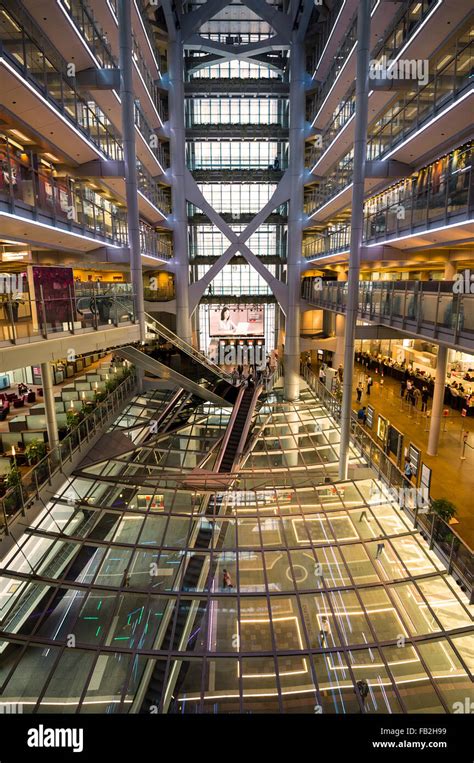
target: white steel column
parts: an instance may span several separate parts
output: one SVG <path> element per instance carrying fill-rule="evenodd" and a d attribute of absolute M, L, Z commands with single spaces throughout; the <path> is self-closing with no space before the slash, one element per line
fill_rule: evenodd
<path fill-rule="evenodd" d="M 178 336 L 191 344 L 192 340 L 192 332 L 189 311 L 189 292 L 188 226 L 185 189 L 185 177 L 186 163 L 185 159 L 186 145 L 185 141 L 184 92 L 184 76 L 183 49 L 180 32 L 176 30 L 169 42 L 168 49 L 169 81 L 169 109 L 171 164 L 173 227 L 174 235 L 175 284 L 176 294 L 176 332 Z"/>
<path fill-rule="evenodd" d="M 299 398 L 300 384 L 300 267 L 302 253 L 302 239 L 304 183 L 304 158 L 305 142 L 304 138 L 305 118 L 305 64 L 304 45 L 294 32 L 290 50 L 290 86 L 289 109 L 289 157 L 290 193 L 288 225 L 287 272 L 288 299 L 285 328 L 284 378 L 284 395 L 287 400 L 295 400 Z"/>
<path fill-rule="evenodd" d="M 51 366 L 49 362 L 41 363 L 41 372 L 44 402 L 45 406 L 46 420 L 49 447 L 52 449 L 58 445 L 59 441 L 56 412 L 54 401 L 54 392 Z"/>
<path fill-rule="evenodd" d="M 437 455 L 443 408 L 447 369 L 448 351 L 447 347 L 439 345 L 438 350 L 437 363 L 431 415 L 431 419 L 428 442 L 427 454 L 433 457 Z"/>
<path fill-rule="evenodd" d="M 333 367 L 337 369 L 340 364 L 344 365 L 344 355 L 345 347 L 344 343 L 345 333 L 346 319 L 344 314 L 336 313 L 335 318 L 336 351 L 335 351 Z M 337 280 L 340 282 L 347 282 L 347 274 L 345 270 L 338 271 Z"/>
<path fill-rule="evenodd" d="M 133 50 L 130 0 L 118 0 L 118 16 L 120 56 L 121 86 L 120 90 L 122 121 L 122 133 L 125 169 L 128 236 L 129 240 L 131 280 L 135 296 L 136 318 L 139 324 L 141 341 L 145 341 L 144 298 L 140 238 L 137 173 L 134 114 L 135 107 L 133 82 L 132 63 Z"/>
<path fill-rule="evenodd" d="M 356 324 L 358 311 L 358 295 L 360 272 L 360 252 L 362 243 L 363 227 L 364 186 L 367 136 L 368 112 L 370 40 L 370 12 L 371 0 L 358 0 L 357 39 L 356 100 L 353 175 L 352 206 L 351 213 L 351 231 L 345 339 L 343 393 L 341 415 L 341 427 L 339 473 L 339 479 L 347 479 L 350 436 L 350 426 L 352 407 L 352 394 Z"/>

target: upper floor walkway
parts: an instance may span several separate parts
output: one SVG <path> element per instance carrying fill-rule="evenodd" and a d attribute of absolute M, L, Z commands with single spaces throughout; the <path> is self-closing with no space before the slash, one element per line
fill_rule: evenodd
<path fill-rule="evenodd" d="M 437 342 L 460 351 L 473 354 L 474 350 L 474 284 L 460 279 L 456 281 L 387 281 L 383 282 L 363 281 L 359 282 L 358 299 L 358 317 L 361 321 L 374 323 L 393 328 L 411 336 Z M 339 313 L 347 313 L 348 282 L 323 281 L 317 277 L 303 278 L 302 287 L 302 298 L 311 306 L 330 310 Z"/>

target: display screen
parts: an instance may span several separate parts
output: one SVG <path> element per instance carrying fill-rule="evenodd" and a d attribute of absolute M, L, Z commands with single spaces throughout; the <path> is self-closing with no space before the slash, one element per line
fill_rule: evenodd
<path fill-rule="evenodd" d="M 264 337 L 264 310 L 263 306 L 254 306 L 250 307 L 233 305 L 225 305 L 218 308 L 212 308 L 209 312 L 209 334 L 211 337 L 230 336 L 249 336 Z"/>

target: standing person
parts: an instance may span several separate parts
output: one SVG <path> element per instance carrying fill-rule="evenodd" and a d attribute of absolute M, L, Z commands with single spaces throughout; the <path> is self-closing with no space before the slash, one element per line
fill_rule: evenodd
<path fill-rule="evenodd" d="M 371 375 L 369 375 L 367 381 L 367 388 L 366 392 L 367 396 L 370 396 L 371 394 L 371 389 L 373 382 Z"/>
<path fill-rule="evenodd" d="M 338 371 L 337 371 L 339 379 L 342 384 L 343 381 L 343 365 L 341 364 L 339 364 Z"/>
<path fill-rule="evenodd" d="M 227 570 L 228 569 L 224 569 L 223 572 L 223 588 L 225 589 L 234 587 L 233 586 L 232 580 L 230 574 Z"/>
<path fill-rule="evenodd" d="M 414 408 L 417 408 L 418 402 L 421 397 L 421 393 L 419 389 L 415 387 L 412 394 L 413 398 L 413 404 Z"/>
<path fill-rule="evenodd" d="M 407 455 L 405 458 L 404 469 L 404 473 L 406 478 L 411 482 L 411 479 L 413 475 L 413 472 L 409 457 Z"/>
<path fill-rule="evenodd" d="M 406 384 L 406 394 L 405 398 L 408 402 L 409 401 L 411 397 L 413 385 L 412 381 L 409 379 L 407 379 Z"/>
<path fill-rule="evenodd" d="M 405 379 L 404 378 L 401 382 L 400 395 L 402 399 L 404 398 L 406 393 L 407 383 Z"/>
<path fill-rule="evenodd" d="M 383 392 L 384 382 L 384 378 L 383 373 L 380 378 L 380 390 L 381 394 Z"/>
<path fill-rule="evenodd" d="M 429 391 L 427 386 L 425 385 L 424 384 L 422 389 L 421 396 L 421 409 L 422 413 L 427 411 L 427 407 L 429 396 Z"/>
<path fill-rule="evenodd" d="M 361 398 L 363 391 L 362 383 L 360 381 L 356 389 L 357 401 L 359 403 L 361 402 Z"/>
<path fill-rule="evenodd" d="M 327 616 L 322 616 L 321 620 L 319 636 L 320 644 L 322 648 L 327 643 L 327 638 L 330 632 L 330 628 L 329 621 Z"/>

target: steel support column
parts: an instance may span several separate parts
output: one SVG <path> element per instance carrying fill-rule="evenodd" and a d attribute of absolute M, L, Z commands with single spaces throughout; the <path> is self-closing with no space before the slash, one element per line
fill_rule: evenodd
<path fill-rule="evenodd" d="M 305 124 L 305 67 L 304 44 L 294 32 L 290 52 L 289 143 L 289 155 L 290 195 L 288 222 L 287 285 L 288 296 L 285 329 L 284 374 L 284 395 L 287 400 L 295 400 L 299 398 L 300 384 L 300 268 L 302 253 L 304 176 Z"/>
<path fill-rule="evenodd" d="M 344 369 L 339 468 L 339 479 L 347 479 L 349 450 L 355 341 L 355 329 L 358 311 L 358 296 L 363 225 L 364 185 L 367 137 L 370 45 L 370 0 L 359 0 L 358 8 L 357 31 L 356 107 L 355 116 L 354 160 L 351 221 L 351 239 L 349 265 L 344 357 Z"/>
<path fill-rule="evenodd" d="M 142 267 L 140 243 L 137 169 L 135 139 L 133 69 L 133 52 L 131 14 L 131 3 L 127 0 L 118 0 L 118 16 L 120 55 L 121 85 L 120 92 L 121 103 L 123 148 L 124 153 L 128 232 L 130 255 L 130 265 L 131 279 L 136 302 L 136 315 L 140 328 L 141 341 L 145 341 L 145 318 Z"/>
<path fill-rule="evenodd" d="M 448 353 L 448 348 L 440 345 L 438 349 L 437 363 L 431 415 L 430 427 L 428 441 L 427 454 L 431 456 L 436 456 L 438 451 L 439 437 L 440 433 L 445 391 Z"/>
<path fill-rule="evenodd" d="M 168 46 L 170 135 L 172 193 L 176 302 L 176 334 L 189 343 L 192 343 L 192 332 L 189 311 L 189 266 L 187 241 L 188 237 L 188 225 L 185 190 L 185 174 L 186 170 L 185 155 L 186 148 L 185 139 L 183 49 L 180 32 L 176 31 Z"/>
<path fill-rule="evenodd" d="M 54 392 L 51 366 L 49 362 L 41 363 L 41 372 L 46 419 L 49 446 L 51 450 L 58 445 L 59 441 L 57 421 L 54 398 Z"/>

